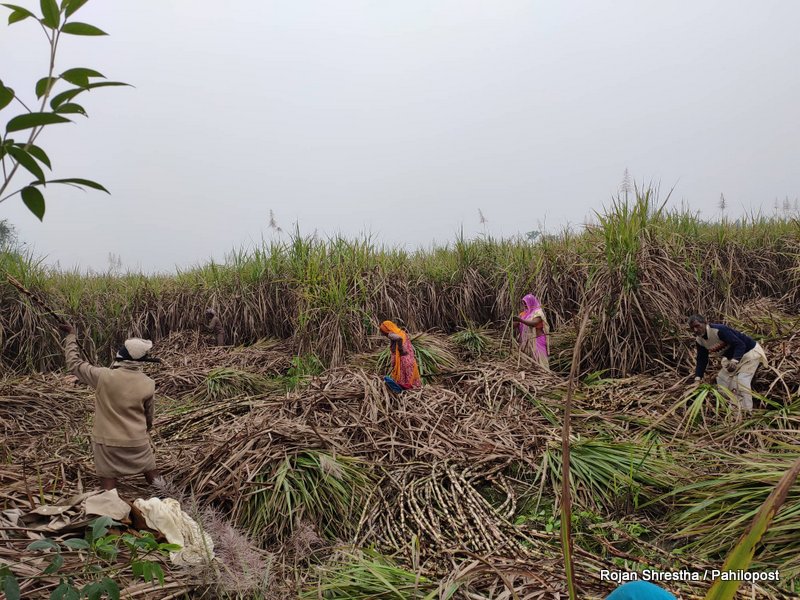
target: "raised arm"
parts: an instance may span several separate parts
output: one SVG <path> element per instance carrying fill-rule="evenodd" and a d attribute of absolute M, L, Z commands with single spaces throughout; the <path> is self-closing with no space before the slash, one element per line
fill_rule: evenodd
<path fill-rule="evenodd" d="M 83 383 L 96 389 L 101 374 L 105 371 L 105 368 L 93 366 L 92 364 L 81 359 L 77 339 L 74 328 L 69 324 L 59 325 L 60 330 L 67 334 L 64 340 L 65 361 L 67 369 Z"/>

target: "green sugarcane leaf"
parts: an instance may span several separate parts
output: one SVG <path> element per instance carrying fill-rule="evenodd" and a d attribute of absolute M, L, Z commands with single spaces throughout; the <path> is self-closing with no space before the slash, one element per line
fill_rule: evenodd
<path fill-rule="evenodd" d="M 722 567 L 723 572 L 730 571 L 747 570 L 750 566 L 757 546 L 770 526 L 775 516 L 782 505 L 795 481 L 800 473 L 800 460 L 799 458 L 783 476 L 760 508 L 747 531 L 742 536 L 737 544 L 729 554 Z M 731 582 L 721 579 L 716 580 L 706 595 L 705 600 L 733 600 L 742 581 L 737 578 Z"/>

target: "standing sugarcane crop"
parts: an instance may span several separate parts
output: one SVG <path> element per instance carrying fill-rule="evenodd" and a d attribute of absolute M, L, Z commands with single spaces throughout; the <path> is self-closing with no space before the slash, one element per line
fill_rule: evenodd
<path fill-rule="evenodd" d="M 731 391 L 736 399 L 741 410 L 751 413 L 753 406 L 751 388 L 751 382 L 760 363 L 767 367 L 766 355 L 761 345 L 748 336 L 723 324 L 709 324 L 702 315 L 692 315 L 689 319 L 689 327 L 696 335 L 697 358 L 695 374 L 695 382 L 701 382 L 708 364 L 709 356 L 721 357 L 722 367 L 716 376 L 717 384 Z"/>
<path fill-rule="evenodd" d="M 103 489 L 108 490 L 116 488 L 118 477 L 143 473 L 148 483 L 153 484 L 159 475 L 150 443 L 149 433 L 153 423 L 155 382 L 141 371 L 143 362 L 161 362 L 148 354 L 153 345 L 151 341 L 138 338 L 127 339 L 117 352 L 115 359 L 110 368 L 95 366 L 81 359 L 74 327 L 68 323 L 59 323 L 58 328 L 65 334 L 64 345 L 67 369 L 81 381 L 95 389 L 95 413 L 92 434 L 92 440 L 95 468 Z"/>

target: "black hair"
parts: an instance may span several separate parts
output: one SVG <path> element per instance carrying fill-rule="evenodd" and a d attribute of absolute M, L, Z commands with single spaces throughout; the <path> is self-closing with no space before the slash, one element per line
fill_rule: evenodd
<path fill-rule="evenodd" d="M 705 324 L 707 323 L 706 319 L 702 315 L 696 314 L 689 316 L 688 323 L 691 324 L 697 322 L 695 323 Z"/>

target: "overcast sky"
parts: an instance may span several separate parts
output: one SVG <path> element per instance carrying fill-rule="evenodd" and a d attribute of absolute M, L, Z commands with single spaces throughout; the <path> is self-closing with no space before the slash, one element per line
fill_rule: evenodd
<path fill-rule="evenodd" d="M 105 270 L 112 252 L 128 267 L 150 271 L 189 267 L 274 235 L 268 227 L 270 209 L 285 231 L 298 222 L 302 233 L 358 235 L 370 231 L 378 242 L 416 246 L 452 241 L 461 226 L 470 237 L 483 231 L 477 211 L 484 213 L 487 233 L 506 235 L 582 222 L 616 193 L 626 167 L 637 181 L 655 180 L 706 218 L 717 217 L 720 192 L 725 194 L 732 218 L 755 208 L 771 215 L 775 198 L 800 197 L 800 35 L 800 2 L 698 0 L 661 2 L 406 0 L 230 0 L 92 0 L 72 18 L 94 24 L 111 34 L 102 38 L 64 36 L 56 70 L 87 66 L 136 87 L 100 89 L 80 97 L 91 118 L 48 128 L 39 141 L 53 160 L 54 176 L 91 178 L 105 184 L 113 195 L 49 187 L 44 224 L 28 213 L 18 196 L 0 205 L 0 219 L 7 218 L 48 263 Z M 6 28 L 6 9 L 0 7 L 0 78 L 31 101 L 33 82 L 47 73 L 46 41 L 31 20 Z M 0 125 L 19 111 L 15 102 L 0 113 Z M 15 0 L 37 12 L 39 2 Z"/>

